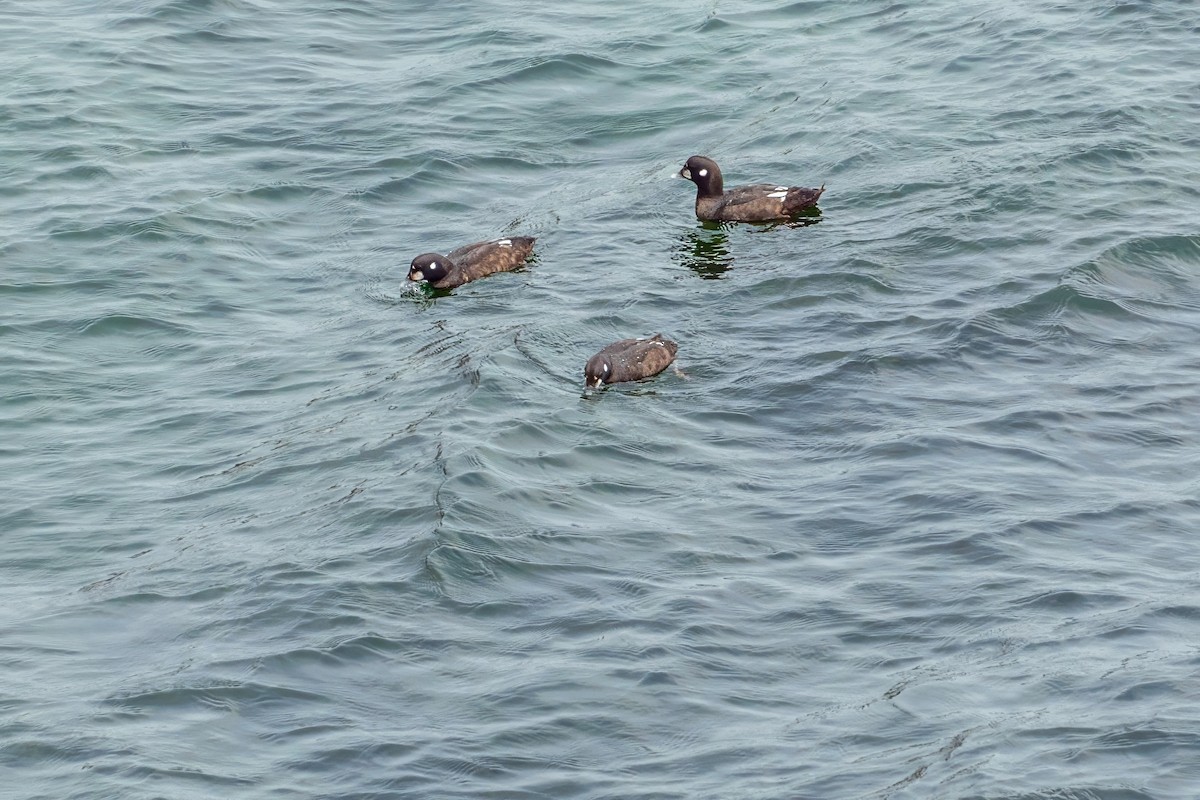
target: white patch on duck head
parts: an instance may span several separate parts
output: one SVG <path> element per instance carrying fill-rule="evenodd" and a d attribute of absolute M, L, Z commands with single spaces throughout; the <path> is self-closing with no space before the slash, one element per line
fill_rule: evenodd
<path fill-rule="evenodd" d="M 408 279 L 411 281 L 420 281 L 424 280 L 424 276 L 422 271 L 418 270 L 414 270 L 409 272 Z"/>
<path fill-rule="evenodd" d="M 708 174 L 708 170 L 705 168 L 703 168 L 698 171 L 698 175 L 701 177 L 706 177 Z"/>

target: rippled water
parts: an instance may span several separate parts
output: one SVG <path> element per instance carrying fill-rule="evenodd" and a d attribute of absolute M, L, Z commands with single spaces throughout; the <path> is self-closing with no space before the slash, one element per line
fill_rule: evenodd
<path fill-rule="evenodd" d="M 1197 551 L 1200 402 L 1200 21 L 1191 2 L 869 2 L 577 4 L 328 2 L 324 0 L 50 0 L 0 9 L 0 477 L 0 796 L 28 798 L 1018 798 L 1130 800 L 1195 797 L 1200 783 L 1200 556 Z M 700 226 L 690 185 L 669 177 L 694 152 L 717 157 L 731 182 L 827 183 L 821 214 L 794 226 Z M 509 232 L 539 236 L 536 262 L 432 298 L 402 280 L 411 255 Z M 659 331 L 679 340 L 681 373 L 584 396 L 581 365 L 608 340 Z"/>

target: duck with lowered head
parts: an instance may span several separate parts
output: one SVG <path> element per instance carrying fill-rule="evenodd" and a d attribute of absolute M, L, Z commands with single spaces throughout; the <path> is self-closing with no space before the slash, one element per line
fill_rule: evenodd
<path fill-rule="evenodd" d="M 525 262 L 532 252 L 536 239 L 532 237 L 510 237 L 501 239 L 472 243 L 455 249 L 444 255 L 436 253 L 426 253 L 413 258 L 407 278 L 411 281 L 426 282 L 435 289 L 450 289 L 494 273 L 513 270 Z"/>
<path fill-rule="evenodd" d="M 667 368 L 675 359 L 678 348 L 677 343 L 665 338 L 659 333 L 649 338 L 636 338 L 619 340 L 606 346 L 590 359 L 585 366 L 585 387 L 590 388 L 600 388 L 606 384 L 644 379 L 658 374 Z"/>

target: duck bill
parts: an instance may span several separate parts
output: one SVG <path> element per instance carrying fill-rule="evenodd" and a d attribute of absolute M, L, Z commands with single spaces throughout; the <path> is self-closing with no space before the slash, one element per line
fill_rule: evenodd
<path fill-rule="evenodd" d="M 679 178 L 691 180 L 692 176 L 690 170 L 685 166 L 677 173 L 676 173 L 674 177 Z"/>
<path fill-rule="evenodd" d="M 408 280 L 412 281 L 417 282 L 424 280 L 423 273 L 419 271 L 415 271 L 408 274 Z"/>

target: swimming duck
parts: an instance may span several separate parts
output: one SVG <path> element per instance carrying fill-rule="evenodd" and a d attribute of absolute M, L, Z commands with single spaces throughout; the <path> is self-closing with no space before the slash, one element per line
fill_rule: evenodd
<path fill-rule="evenodd" d="M 815 188 L 790 187 L 772 184 L 743 185 L 724 191 L 721 171 L 716 162 L 707 157 L 696 155 L 689 158 L 677 176 L 693 181 L 697 187 L 695 210 L 697 218 L 706 221 L 766 222 L 787 219 L 803 209 L 815 206 L 825 187 Z"/>
<path fill-rule="evenodd" d="M 677 343 L 665 338 L 660 333 L 648 338 L 636 338 L 619 340 L 606 346 L 589 360 L 585 367 L 585 387 L 590 388 L 599 388 L 606 384 L 638 380 L 656 375 L 664 370 L 674 361 L 678 348 Z"/>
<path fill-rule="evenodd" d="M 437 253 L 426 253 L 418 256 L 412 260 L 408 276 L 409 281 L 426 281 L 433 287 L 439 289 L 455 288 L 473 280 L 498 272 L 513 270 L 524 262 L 531 253 L 536 239 L 532 237 L 511 237 L 463 245 L 443 256 Z"/>

